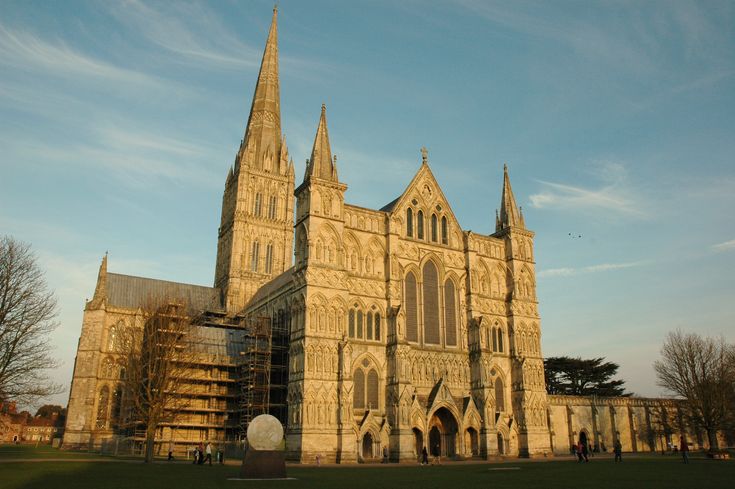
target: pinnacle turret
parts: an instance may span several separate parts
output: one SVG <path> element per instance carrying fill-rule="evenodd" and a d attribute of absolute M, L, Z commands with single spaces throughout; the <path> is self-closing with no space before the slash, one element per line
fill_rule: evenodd
<path fill-rule="evenodd" d="M 526 228 L 523 217 L 516 203 L 512 190 L 509 177 L 507 165 L 504 165 L 504 176 L 500 210 L 499 215 L 499 219 L 496 214 L 496 232 L 512 227 Z"/>
<path fill-rule="evenodd" d="M 324 180 L 338 182 L 336 163 L 336 158 L 332 159 L 326 119 L 326 107 L 322 103 L 321 114 L 310 159 L 308 160 L 305 179 L 312 178 L 318 178 Z"/>

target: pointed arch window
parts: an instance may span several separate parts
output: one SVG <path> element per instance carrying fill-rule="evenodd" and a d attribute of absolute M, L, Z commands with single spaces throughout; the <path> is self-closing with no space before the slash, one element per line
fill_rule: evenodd
<path fill-rule="evenodd" d="M 357 322 L 356 337 L 359 338 L 363 338 L 363 320 L 364 318 L 362 310 L 358 310 L 357 313 Z"/>
<path fill-rule="evenodd" d="M 100 429 L 106 428 L 108 423 L 109 393 L 109 389 L 107 386 L 103 386 L 99 393 L 98 400 L 98 406 L 96 420 L 96 427 Z"/>
<path fill-rule="evenodd" d="M 275 195 L 269 197 L 268 218 L 272 220 L 276 220 L 277 204 L 277 199 Z"/>
<path fill-rule="evenodd" d="M 379 381 L 377 373 L 375 369 L 371 369 L 367 376 L 367 384 L 366 388 L 367 398 L 367 409 L 377 409 L 379 405 Z"/>
<path fill-rule="evenodd" d="M 412 208 L 409 207 L 406 212 L 406 233 L 407 237 L 413 237 L 413 212 Z"/>
<path fill-rule="evenodd" d="M 501 378 L 496 378 L 494 387 L 495 397 L 495 401 L 496 412 L 505 412 L 505 403 L 504 386 Z"/>
<path fill-rule="evenodd" d="M 448 225 L 446 216 L 443 216 L 441 220 L 441 242 L 444 246 L 448 244 Z"/>
<path fill-rule="evenodd" d="M 111 428 L 116 429 L 120 426 L 122 411 L 122 387 L 118 386 L 115 390 L 112 397 L 111 410 Z"/>
<path fill-rule="evenodd" d="M 354 309 L 350 309 L 348 315 L 348 334 L 350 338 L 354 338 L 355 336 L 355 311 Z"/>
<path fill-rule="evenodd" d="M 272 273 L 273 250 L 273 244 L 269 243 L 266 248 L 265 267 L 265 272 L 269 274 Z"/>
<path fill-rule="evenodd" d="M 406 276 L 404 283 L 404 300 L 406 307 L 406 338 L 408 341 L 417 342 L 418 338 L 417 296 L 417 288 L 416 279 L 413 272 L 409 272 Z"/>
<path fill-rule="evenodd" d="M 423 269 L 423 306 L 424 342 L 428 344 L 440 344 L 440 326 L 439 303 L 439 291 L 438 274 L 436 266 L 431 261 L 427 261 Z"/>
<path fill-rule="evenodd" d="M 445 329 L 445 341 L 447 346 L 457 346 L 457 335 L 456 326 L 457 322 L 456 317 L 456 296 L 454 282 L 449 279 L 445 281 L 444 292 L 445 320 L 444 319 Z"/>
<path fill-rule="evenodd" d="M 368 311 L 366 318 L 366 339 L 369 340 L 373 340 L 374 330 L 373 318 L 373 314 L 372 311 Z"/>
<path fill-rule="evenodd" d="M 364 373 L 362 369 L 358 368 L 355 372 L 353 376 L 353 409 L 365 409 L 365 377 Z"/>
<path fill-rule="evenodd" d="M 424 216 L 423 211 L 419 210 L 417 216 L 417 238 L 420 239 L 424 239 Z"/>
<path fill-rule="evenodd" d="M 380 331 L 381 325 L 381 318 L 380 313 L 373 305 L 374 312 L 373 316 L 374 320 L 374 338 L 376 341 L 380 341 L 381 337 L 381 329 Z"/>
<path fill-rule="evenodd" d="M 252 247 L 251 260 L 251 271 L 256 272 L 258 271 L 259 251 L 259 243 L 257 240 L 253 243 Z"/>
<path fill-rule="evenodd" d="M 120 342 L 119 336 L 124 325 L 123 321 L 121 319 L 116 325 L 112 325 L 108 331 L 107 344 L 107 350 L 112 352 L 117 350 Z"/>
<path fill-rule="evenodd" d="M 431 241 L 433 242 L 437 242 L 438 240 L 438 222 L 436 214 L 432 214 L 431 219 Z"/>
<path fill-rule="evenodd" d="M 262 194 L 260 193 L 256 193 L 254 203 L 254 207 L 253 212 L 256 217 L 260 217 L 261 216 L 262 208 Z"/>

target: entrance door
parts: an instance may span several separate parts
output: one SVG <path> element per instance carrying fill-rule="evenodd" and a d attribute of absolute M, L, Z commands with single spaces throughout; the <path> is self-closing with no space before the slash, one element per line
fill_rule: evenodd
<path fill-rule="evenodd" d="M 424 444 L 423 437 L 423 433 L 417 428 L 413 428 L 413 430 L 415 441 L 415 451 L 417 456 L 421 455 Z"/>
<path fill-rule="evenodd" d="M 438 428 L 435 426 L 431 428 L 429 435 L 429 450 L 431 455 L 435 457 L 440 456 L 442 452 L 441 448 L 441 434 Z"/>
<path fill-rule="evenodd" d="M 362 455 L 364 459 L 374 458 L 373 449 L 373 441 L 372 437 L 370 433 L 366 433 L 363 437 L 362 444 Z"/>

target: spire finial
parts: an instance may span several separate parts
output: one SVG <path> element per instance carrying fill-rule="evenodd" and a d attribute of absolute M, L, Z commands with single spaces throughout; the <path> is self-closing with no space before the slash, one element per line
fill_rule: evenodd
<path fill-rule="evenodd" d="M 422 162 L 423 164 L 427 164 L 428 162 L 428 151 L 426 147 L 424 146 L 422 146 L 421 151 L 420 149 L 422 156 Z"/>
<path fill-rule="evenodd" d="M 324 114 L 326 113 L 326 107 L 325 103 L 322 103 L 321 108 L 321 113 Z"/>

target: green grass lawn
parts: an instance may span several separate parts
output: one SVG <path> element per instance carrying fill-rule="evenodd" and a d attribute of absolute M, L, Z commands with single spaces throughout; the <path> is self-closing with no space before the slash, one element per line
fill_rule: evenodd
<path fill-rule="evenodd" d="M 735 462 L 706 460 L 695 456 L 689 465 L 683 465 L 678 457 L 669 456 L 627 457 L 624 463 L 615 465 L 610 458 L 597 457 L 584 465 L 568 460 L 541 462 L 512 461 L 500 464 L 450 464 L 423 467 L 412 465 L 320 467 L 293 466 L 288 468 L 288 475 L 297 479 L 293 481 L 228 481 L 229 477 L 237 477 L 238 466 L 196 466 L 184 463 L 160 463 L 145 465 L 137 461 L 103 462 L 15 462 L 5 457 L 5 451 L 0 448 L 0 485 L 3 489 L 48 488 L 202 489 L 217 488 L 297 488 L 384 489 L 393 487 L 429 489 L 506 487 L 515 489 L 530 488 L 565 488 L 590 487 L 596 489 L 698 487 L 730 487 L 735 479 Z M 493 470 L 516 468 L 518 470 Z"/>

